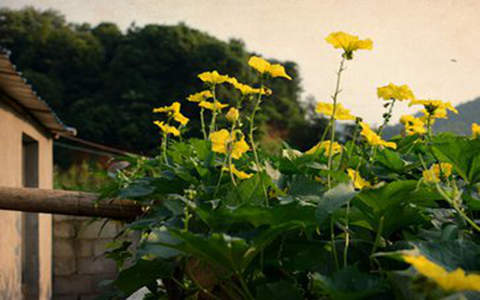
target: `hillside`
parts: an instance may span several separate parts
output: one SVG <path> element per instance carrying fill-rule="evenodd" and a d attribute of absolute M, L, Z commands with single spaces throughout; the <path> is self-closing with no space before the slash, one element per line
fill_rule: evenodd
<path fill-rule="evenodd" d="M 433 127 L 434 132 L 453 132 L 460 135 L 471 135 L 471 125 L 473 122 L 480 123 L 480 97 L 477 98 L 457 106 L 456 107 L 459 112 L 458 115 L 453 113 L 449 113 L 449 119 L 437 119 Z M 385 128 L 384 132 L 384 136 L 388 138 L 398 134 L 403 130 L 403 126 L 400 124 L 396 124 L 396 125 Z"/>

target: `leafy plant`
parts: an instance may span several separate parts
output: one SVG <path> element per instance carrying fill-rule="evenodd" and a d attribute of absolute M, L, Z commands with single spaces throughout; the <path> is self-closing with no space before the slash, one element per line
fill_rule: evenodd
<path fill-rule="evenodd" d="M 317 112 L 330 118 L 329 127 L 317 145 L 304 153 L 286 146 L 279 155 L 266 154 L 257 147 L 254 133 L 256 113 L 272 92 L 265 84 L 265 79 L 291 80 L 284 67 L 257 57 L 250 58 L 249 64 L 259 75 L 251 86 L 216 71 L 202 73 L 198 76 L 207 89 L 187 98 L 200 106 L 202 139 L 182 139 L 182 133 L 189 120 L 181 112 L 181 102 L 154 109 L 165 118 L 157 123 L 162 135 L 162 154 L 152 159 L 130 159 L 130 167 L 117 172 L 116 189 L 111 195 L 132 199 L 145 207 L 145 214 L 125 226 L 125 235 L 135 231 L 140 238 L 136 243 L 122 245 L 110 252 L 121 266 L 126 257 L 132 257 L 112 284 L 118 292 L 113 298 L 125 298 L 141 287 L 146 287 L 150 292 L 146 299 L 418 299 L 436 299 L 452 297 L 477 297 L 480 290 L 479 259 L 480 252 L 478 216 L 478 139 L 448 135 L 434 135 L 431 128 L 435 118 L 447 117 L 447 110 L 456 111 L 449 103 L 436 100 L 418 100 L 407 86 L 390 84 L 378 89 L 378 97 L 386 101 L 383 125 L 375 131 L 339 103 L 341 75 L 357 50 L 372 48 L 372 42 L 339 31 L 326 38 L 332 45 L 343 50 L 332 103 L 318 103 Z M 381 133 L 391 117 L 394 105 L 402 101 L 423 106 L 423 118 L 404 116 L 405 134 L 390 141 L 383 140 Z M 352 139 L 343 145 L 336 140 L 335 125 L 338 120 L 355 121 Z M 237 91 L 238 98 L 229 109 L 216 93 L 220 86 Z"/>

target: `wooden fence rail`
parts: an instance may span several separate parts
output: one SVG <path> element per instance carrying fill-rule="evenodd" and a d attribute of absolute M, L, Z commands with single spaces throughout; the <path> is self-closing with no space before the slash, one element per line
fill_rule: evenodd
<path fill-rule="evenodd" d="M 99 217 L 115 219 L 132 219 L 142 213 L 142 207 L 134 202 L 129 200 L 115 199 L 103 199 L 98 202 L 98 195 L 92 193 L 42 189 L 32 188 L 22 188 L 0 187 L 0 209 L 18 211 L 69 215 L 95 217 Z"/>

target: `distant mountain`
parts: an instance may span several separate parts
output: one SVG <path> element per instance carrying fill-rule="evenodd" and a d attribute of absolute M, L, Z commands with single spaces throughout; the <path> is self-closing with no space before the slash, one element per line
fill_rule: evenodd
<path fill-rule="evenodd" d="M 461 135 L 471 135 L 471 125 L 473 122 L 480 123 L 480 97 L 475 99 L 457 106 L 456 107 L 459 113 L 458 114 L 450 113 L 450 111 L 448 115 L 448 119 L 437 119 L 433 127 L 434 132 L 452 132 Z M 389 138 L 395 135 L 400 134 L 403 129 L 403 124 L 397 124 L 393 126 L 389 126 L 384 130 L 383 135 L 384 137 Z"/>

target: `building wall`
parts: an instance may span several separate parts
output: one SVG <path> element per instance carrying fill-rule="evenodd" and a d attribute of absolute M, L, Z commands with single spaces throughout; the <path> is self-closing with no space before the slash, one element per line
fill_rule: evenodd
<path fill-rule="evenodd" d="M 95 221 L 91 218 L 55 215 L 53 229 L 54 233 L 53 238 L 53 259 L 54 263 L 53 274 L 54 278 L 53 283 L 53 300 L 65 300 L 69 299 L 84 300 L 94 299 L 102 293 L 102 288 L 98 285 L 105 280 L 111 280 L 115 278 L 117 269 L 114 261 L 103 257 L 107 245 L 120 231 L 121 225 L 111 221 L 105 224 L 103 220 L 99 220 Z"/>
<path fill-rule="evenodd" d="M 39 188 L 52 189 L 53 160 L 52 137 L 37 124 L 26 116 L 18 113 L 0 100 L 0 186 L 17 187 L 22 187 L 22 134 L 26 134 L 38 142 L 39 170 Z M 0 300 L 7 299 L 22 299 L 21 292 L 22 254 L 22 212 L 17 212 L 0 210 L 0 292 Z M 52 216 L 48 214 L 39 214 L 39 291 L 40 299 L 50 299 L 52 292 Z"/>

